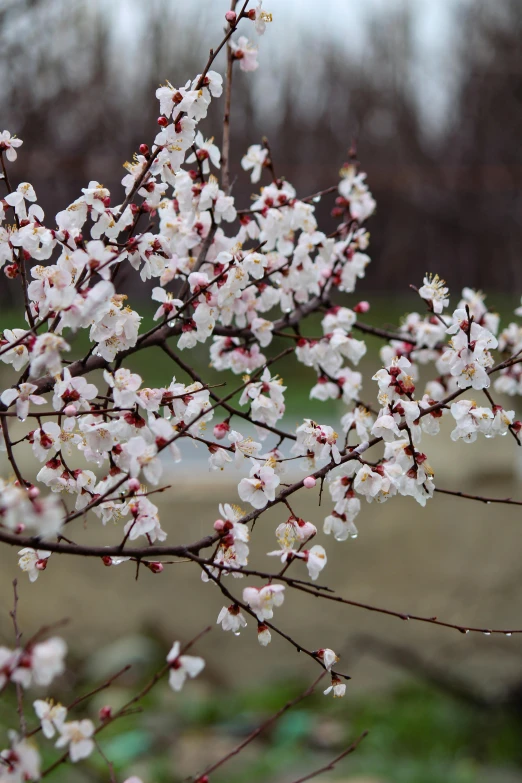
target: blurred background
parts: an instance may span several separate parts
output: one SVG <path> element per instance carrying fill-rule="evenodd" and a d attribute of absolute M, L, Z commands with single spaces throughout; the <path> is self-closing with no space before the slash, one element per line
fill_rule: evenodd
<path fill-rule="evenodd" d="M 234 191 L 240 206 L 247 206 L 253 189 L 238 165 L 245 148 L 268 135 L 277 169 L 305 196 L 333 183 L 353 141 L 379 208 L 370 223 L 372 264 L 358 289 L 377 303 L 368 317 L 376 325 L 393 324 L 419 303 L 406 288 L 428 271 L 439 271 L 456 294 L 464 284 L 489 290 L 491 306 L 509 317 L 515 292 L 522 290 L 521 242 L 522 126 L 522 8 L 520 0 L 323 0 L 264 0 L 275 19 L 260 42 L 260 69 L 254 74 L 237 73 L 232 125 Z M 468 635 L 290 596 L 277 615 L 284 626 L 307 646 L 329 645 L 342 654 L 343 669 L 354 675 L 342 704 L 314 697 L 290 713 L 212 781 L 288 783 L 337 754 L 359 730 L 372 731 L 355 755 L 319 780 L 358 783 L 514 783 L 522 780 L 522 639 Z M 167 79 L 178 86 L 201 71 L 209 48 L 217 42 L 227 0 L 0 0 L 0 124 L 25 140 L 15 168 L 16 180 L 31 180 L 49 216 L 76 198 L 91 178 L 102 182 L 117 194 L 124 160 L 157 132 L 155 88 Z M 328 550 L 327 582 L 347 598 L 485 627 L 522 627 L 521 520 L 517 507 L 486 506 L 438 496 L 423 510 L 410 498 L 362 508 L 359 539 L 338 544 L 320 535 Z M 104 702 L 122 703 L 161 663 L 174 638 L 187 639 L 216 618 L 223 601 L 188 564 L 172 565 L 160 577 L 143 570 L 137 583 L 127 567 L 97 570 L 101 565 L 55 557 L 34 586 L 21 575 L 21 618 L 27 637 L 40 625 L 66 615 L 73 620 L 63 632 L 71 645 L 72 668 L 56 696 L 68 702 L 71 685 L 87 691 L 131 659 L 134 670 L 113 689 L 86 706 L 91 717 Z M 278 641 L 261 651 L 250 626 L 237 640 L 215 628 L 197 647 L 207 660 L 206 674 L 175 699 L 161 688 L 151 694 L 146 715 L 127 719 L 103 745 L 121 780 L 133 771 L 147 783 L 174 783 L 227 751 L 261 720 L 310 683 L 316 669 Z M 520 461 L 511 437 L 473 446 L 450 443 L 448 437 L 426 443 L 438 486 L 483 494 L 522 497 Z M 158 501 L 170 540 L 190 541 L 206 533 L 217 514 L 217 502 L 235 502 L 237 475 L 214 476 L 188 443 L 183 464 L 166 468 L 172 494 Z M 289 406 L 287 425 L 308 414 L 333 424 L 341 411 L 305 403 L 313 375 L 289 362 L 283 375 L 301 388 Z M 17 572 L 15 550 L 1 549 L 2 639 L 10 645 L 10 583 Z M 153 351 L 134 365 L 150 386 L 168 383 L 174 371 Z M 107 781 L 107 769 L 99 758 L 78 769 L 64 768 L 57 781 Z M 258 527 L 258 567 L 264 568 L 279 515 L 271 514 Z M 307 496 L 295 509 L 319 526 L 332 504 Z M 0 327 L 13 326 L 11 286 L 0 284 Z M 222 101 L 214 101 L 202 131 L 219 139 Z M 379 366 L 377 342 L 371 340 L 361 371 L 370 376 Z M 76 541 L 99 541 L 99 526 L 75 530 Z M 323 227 L 328 231 L 331 201 L 317 205 Z M 0 721 L 8 727 L 12 704 L 0 704 Z M 120 540 L 120 530 L 110 529 L 105 541 Z M 202 370 L 209 359 L 195 353 Z"/>

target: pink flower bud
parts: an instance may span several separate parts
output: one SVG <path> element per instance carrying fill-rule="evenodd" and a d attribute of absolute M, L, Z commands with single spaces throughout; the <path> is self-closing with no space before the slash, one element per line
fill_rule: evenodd
<path fill-rule="evenodd" d="M 39 496 L 40 492 L 40 491 L 37 487 L 33 486 L 31 486 L 28 491 L 28 495 L 30 499 L 34 499 Z"/>
<path fill-rule="evenodd" d="M 46 569 L 47 565 L 47 559 L 40 559 L 36 561 L 35 565 L 36 569 L 42 571 Z"/>
<path fill-rule="evenodd" d="M 229 423 L 224 421 L 215 425 L 213 430 L 214 436 L 217 440 L 223 439 L 230 429 Z"/>
<path fill-rule="evenodd" d="M 353 308 L 354 312 L 361 313 L 365 313 L 369 311 L 370 310 L 370 306 L 369 302 L 365 301 L 361 301 Z"/>
<path fill-rule="evenodd" d="M 112 558 L 109 556 L 103 556 L 102 559 L 103 564 L 108 567 L 111 566 L 112 566 Z"/>
<path fill-rule="evenodd" d="M 15 534 L 21 534 L 25 529 L 25 524 L 23 523 L 19 523 L 14 530 Z"/>
<path fill-rule="evenodd" d="M 131 478 L 128 483 L 128 487 L 130 492 L 135 492 L 139 491 L 141 485 L 139 479 L 135 478 Z"/>
<path fill-rule="evenodd" d="M 168 120 L 166 117 L 160 116 L 157 120 L 157 124 L 161 126 L 162 127 L 166 127 L 168 124 Z"/>
<path fill-rule="evenodd" d="M 226 20 L 232 25 L 236 22 L 237 18 L 237 15 L 235 11 L 229 10 L 225 15 Z"/>
<path fill-rule="evenodd" d="M 316 484 L 316 480 L 314 476 L 309 476 L 304 479 L 303 484 L 305 488 L 309 489 L 313 488 Z"/>
<path fill-rule="evenodd" d="M 151 572 L 157 574 L 157 573 L 161 573 L 164 569 L 164 567 L 162 563 L 158 562 L 150 562 L 148 563 L 144 563 L 149 569 Z"/>
<path fill-rule="evenodd" d="M 217 519 L 214 523 L 213 528 L 218 532 L 222 532 L 225 528 L 225 522 L 221 519 Z"/>
<path fill-rule="evenodd" d="M 77 415 L 77 410 L 75 406 L 71 404 L 68 404 L 64 409 L 64 414 L 69 417 L 73 417 Z"/>
<path fill-rule="evenodd" d="M 143 143 L 144 144 L 140 144 L 139 149 L 140 154 L 147 156 L 149 153 L 149 149 L 148 145 Z"/>
<path fill-rule="evenodd" d="M 101 721 L 106 721 L 112 717 L 112 708 L 108 705 L 101 707 L 99 711 L 99 717 Z"/>

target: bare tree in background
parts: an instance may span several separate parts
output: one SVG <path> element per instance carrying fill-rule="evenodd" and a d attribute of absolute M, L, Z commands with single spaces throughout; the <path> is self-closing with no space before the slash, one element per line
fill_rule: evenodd
<path fill-rule="evenodd" d="M 303 194 L 330 181 L 328 173 L 355 139 L 368 168 L 380 208 L 380 220 L 371 228 L 377 274 L 381 286 L 393 289 L 399 276 L 414 279 L 416 274 L 437 267 L 450 283 L 461 287 L 464 280 L 483 287 L 487 275 L 490 289 L 507 290 L 505 275 L 494 262 L 500 255 L 519 285 L 520 205 L 520 134 L 522 127 L 522 55 L 519 47 L 521 18 L 518 0 L 500 0 L 496 3 L 479 2 L 459 12 L 458 25 L 465 32 L 460 50 L 447 55 L 455 58 L 451 68 L 460 85 L 445 129 L 438 138 L 426 133 L 413 85 L 412 17 L 407 7 L 371 24 L 366 56 L 355 58 L 348 39 L 346 45 L 309 36 L 306 46 L 287 65 L 267 89 L 260 75 L 250 81 L 241 76 L 233 110 L 234 138 L 248 144 L 257 140 L 260 121 L 267 122 L 274 159 L 286 161 L 288 175 Z M 132 49 L 114 41 L 108 30 L 107 7 L 55 0 L 22 0 L 6 5 L 2 12 L 0 81 L 5 123 L 17 130 L 34 152 L 24 161 L 46 208 L 53 212 L 102 166 L 109 172 L 108 188 L 117 185 L 118 149 L 132 150 L 149 135 L 155 119 L 153 88 L 169 78 L 180 83 L 197 69 L 196 54 L 206 37 L 204 13 L 187 41 L 181 5 L 158 0 L 149 4 L 143 15 L 143 31 Z M 239 173 L 239 157 L 231 157 L 232 181 Z M 246 199 L 250 193 L 236 184 L 236 196 Z M 53 174 L 57 167 L 62 173 L 59 183 Z"/>

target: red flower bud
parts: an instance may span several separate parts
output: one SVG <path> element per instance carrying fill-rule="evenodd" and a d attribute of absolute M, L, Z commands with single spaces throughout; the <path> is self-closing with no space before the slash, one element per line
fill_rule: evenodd
<path fill-rule="evenodd" d="M 158 562 L 143 562 L 143 563 L 151 572 L 155 574 L 160 573 L 164 570 L 164 567 L 162 563 Z"/>

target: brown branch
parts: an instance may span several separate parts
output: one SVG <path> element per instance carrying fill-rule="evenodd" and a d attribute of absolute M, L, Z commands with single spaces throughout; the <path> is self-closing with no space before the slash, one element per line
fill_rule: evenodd
<path fill-rule="evenodd" d="M 298 201 L 306 203 L 312 201 L 319 201 L 323 196 L 333 192 L 338 192 L 338 185 L 334 185 L 327 188 L 304 197 L 295 199 Z M 241 209 L 236 211 L 239 216 L 244 215 L 252 215 L 261 214 L 263 210 L 255 209 Z M 281 204 L 274 204 L 270 209 L 282 209 L 286 207 L 292 206 L 292 202 L 288 202 Z"/>
<path fill-rule="evenodd" d="M 102 558 L 107 556 L 112 557 L 130 556 L 135 559 L 141 559 L 150 557 L 169 556 L 187 557 L 189 553 L 195 553 L 213 545 L 219 540 L 219 535 L 207 536 L 190 545 L 164 546 L 151 546 L 122 550 L 120 544 L 113 546 L 86 546 L 43 540 L 38 537 L 21 537 L 0 528 L 0 541 L 10 546 L 23 547 L 28 547 L 36 549 L 44 549 L 55 553 L 87 557 L 95 557 Z"/>
<path fill-rule="evenodd" d="M 410 336 L 377 327 L 357 321 L 355 321 L 351 327 L 364 333 L 370 334 L 387 340 L 394 340 L 410 344 L 414 347 L 416 344 L 416 340 Z"/>
<path fill-rule="evenodd" d="M 344 751 L 326 765 L 304 776 L 293 782 L 294 783 L 303 783 L 316 777 L 324 772 L 333 770 L 338 763 L 347 756 L 355 751 L 359 745 L 369 733 L 366 729 L 345 751 Z"/>
<path fill-rule="evenodd" d="M 239 417 L 251 423 L 275 434 L 282 438 L 293 440 L 297 439 L 295 435 L 263 423 L 252 420 L 247 413 L 235 408 L 225 401 L 220 404 L 231 415 Z M 193 368 L 182 360 L 180 356 L 173 351 L 167 343 L 163 343 L 161 347 L 168 356 L 196 382 L 202 383 L 203 381 L 201 377 Z M 219 397 L 210 391 L 211 398 L 217 401 Z"/>
<path fill-rule="evenodd" d="M 227 196 L 230 190 L 229 168 L 230 164 L 230 120 L 231 106 L 232 86 L 234 55 L 229 43 L 227 43 L 227 64 L 225 94 L 225 102 L 223 122 L 222 155 L 221 154 L 222 176 L 222 188 Z M 235 12 L 236 6 L 238 0 L 231 0 L 230 11 Z"/>
<path fill-rule="evenodd" d="M 440 620 L 435 616 L 425 616 L 397 611 L 344 598 L 335 594 L 332 589 L 289 577 L 280 572 L 276 574 L 272 573 L 253 570 L 241 566 L 239 573 L 249 576 L 254 576 L 271 581 L 275 579 L 285 582 L 288 586 L 312 596 L 328 600 L 368 611 L 395 617 L 401 620 L 421 622 L 458 631 L 465 634 L 470 633 L 476 633 L 509 636 L 522 634 L 522 629 L 494 629 L 486 627 L 476 627 L 451 623 Z M 202 558 L 195 554 L 191 553 L 187 557 L 196 562 L 202 567 L 215 568 L 223 572 L 232 573 L 238 572 L 225 564 Z"/>
<path fill-rule="evenodd" d="M 14 599 L 13 608 L 10 612 L 10 616 L 12 620 L 15 636 L 16 647 L 19 648 L 20 646 L 22 634 L 19 628 L 17 615 L 19 598 L 17 588 L 17 579 L 14 579 L 12 584 L 13 588 Z M 17 707 L 21 734 L 24 735 L 26 731 L 26 722 L 24 712 L 23 693 L 23 689 L 21 684 L 17 682 L 16 685 Z"/>
<path fill-rule="evenodd" d="M 213 568 L 214 564 L 209 567 L 203 563 L 199 563 L 202 570 L 207 574 L 208 578 L 218 586 L 224 596 L 234 604 L 241 608 L 258 622 L 259 622 L 256 614 L 249 606 L 234 596 L 223 583 L 219 578 L 215 576 L 209 568 Z M 322 661 L 317 657 L 317 653 L 306 648 L 296 641 L 286 633 L 272 623 L 265 619 L 262 623 L 287 641 L 299 652 L 303 652 L 324 668 Z M 352 679 L 349 675 L 337 672 L 332 669 L 330 674 L 346 679 Z M 272 576 L 277 579 L 277 574 Z M 190 553 L 187 557 L 191 557 Z"/>
<path fill-rule="evenodd" d="M 216 762 L 207 767 L 203 772 L 198 775 L 192 776 L 192 780 L 199 780 L 203 777 L 209 775 L 239 753 L 265 730 L 274 723 L 285 713 L 313 693 L 317 685 L 326 676 L 326 671 L 323 671 L 309 687 L 298 696 L 288 702 L 255 729 L 240 743 L 232 750 Z"/>
<path fill-rule="evenodd" d="M 25 490 L 29 483 L 22 476 L 13 453 L 12 444 L 10 437 L 6 417 L 1 417 L 1 426 L 4 438 L 8 459 L 19 483 L 21 488 Z"/>
<path fill-rule="evenodd" d="M 522 501 L 509 498 L 503 498 L 491 497 L 469 494 L 464 492 L 449 490 L 437 487 L 436 486 L 435 491 L 444 494 L 466 499 L 478 501 L 487 504 L 497 503 L 502 504 L 515 505 L 519 506 L 522 505 Z"/>

